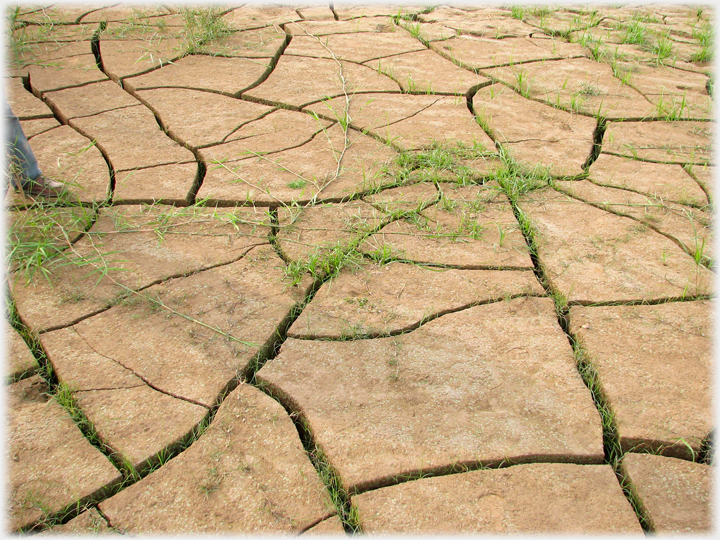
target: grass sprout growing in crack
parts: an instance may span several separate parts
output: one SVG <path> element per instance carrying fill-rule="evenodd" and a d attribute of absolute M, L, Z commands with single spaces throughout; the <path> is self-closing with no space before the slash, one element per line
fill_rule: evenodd
<path fill-rule="evenodd" d="M 223 10 L 215 7 L 208 8 L 190 8 L 182 9 L 181 13 L 184 23 L 184 28 L 182 32 L 183 43 L 182 48 L 184 54 L 195 54 L 203 52 L 208 44 L 217 39 L 233 33 L 226 20 L 221 17 Z"/>
<path fill-rule="evenodd" d="M 309 275 L 314 279 L 327 280 L 337 276 L 344 267 L 359 268 L 363 256 L 350 245 L 340 241 L 336 245 L 329 248 L 319 248 L 312 252 L 306 259 L 291 261 L 285 268 L 285 277 L 290 279 L 292 285 L 299 284 L 305 275 Z"/>
<path fill-rule="evenodd" d="M 550 175 L 548 169 L 539 165 L 529 168 L 517 162 L 504 150 L 499 153 L 504 165 L 492 174 L 491 178 L 497 181 L 503 191 L 508 197 L 514 205 L 520 196 L 536 189 L 547 186 L 550 180 Z"/>

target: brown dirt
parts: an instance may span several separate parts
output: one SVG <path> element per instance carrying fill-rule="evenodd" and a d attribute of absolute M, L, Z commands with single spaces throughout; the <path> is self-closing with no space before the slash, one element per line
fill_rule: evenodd
<path fill-rule="evenodd" d="M 387 533 L 523 533 L 704 532 L 713 515 L 707 496 L 714 456 L 710 352 L 714 271 L 713 206 L 713 62 L 708 58 L 715 14 L 708 6 L 664 5 L 593 6 L 330 5 L 110 6 L 11 6 L 5 89 L 44 174 L 63 182 L 69 191 L 57 202 L 7 190 L 6 313 L 10 357 L 6 373 L 12 453 L 9 457 L 8 525 L 10 533 Z"/>

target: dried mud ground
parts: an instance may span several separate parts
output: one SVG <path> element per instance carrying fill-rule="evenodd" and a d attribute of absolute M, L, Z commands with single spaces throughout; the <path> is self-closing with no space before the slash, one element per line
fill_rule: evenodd
<path fill-rule="evenodd" d="M 69 194 L 55 202 L 31 200 L 11 191 L 4 197 L 7 220 L 7 529 L 14 532 L 210 533 L 709 532 L 712 527 L 712 178 L 714 15 L 707 5 L 529 6 L 319 5 L 305 6 L 8 6 L 6 94 L 46 174 L 67 184 Z"/>

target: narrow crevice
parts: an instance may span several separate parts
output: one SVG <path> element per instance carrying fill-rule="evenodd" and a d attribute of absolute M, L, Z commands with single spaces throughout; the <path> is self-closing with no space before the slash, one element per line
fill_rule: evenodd
<path fill-rule="evenodd" d="M 197 203 L 197 194 L 202 186 L 207 170 L 207 166 L 199 152 L 196 150 L 192 152 L 196 156 L 197 169 L 196 176 L 185 200 L 185 202 L 189 207 Z"/>
<path fill-rule="evenodd" d="M 638 194 L 649 199 L 665 201 L 681 206 L 685 206 L 693 209 L 702 210 L 707 208 L 707 204 L 691 202 L 684 202 L 667 198 L 666 199 L 662 199 L 655 195 L 628 187 L 624 187 L 616 185 L 603 183 L 593 179 L 589 175 L 582 178 L 597 186 L 623 192 L 629 192 Z M 554 188 L 559 191 L 563 188 Z M 620 202 L 618 205 L 623 206 Z"/>
<path fill-rule="evenodd" d="M 339 473 L 332 465 L 321 446 L 316 441 L 315 436 L 300 407 L 291 397 L 275 386 L 261 380 L 259 381 L 253 380 L 254 386 L 279 403 L 285 410 L 295 426 L 304 449 L 313 466 L 316 470 L 320 479 L 326 487 L 336 511 L 347 534 L 355 534 L 362 533 L 356 514 L 353 510 L 350 499 L 350 495 L 346 489 Z"/>
<path fill-rule="evenodd" d="M 714 465 L 715 461 L 715 434 L 713 428 L 703 440 L 701 444 L 700 452 L 699 457 L 699 462 L 705 464 L 710 465 Z"/>
<path fill-rule="evenodd" d="M 700 251 L 693 249 L 678 238 L 664 231 L 652 223 L 640 219 L 633 215 L 609 208 L 609 203 L 599 203 L 583 199 L 564 189 L 553 184 L 552 188 L 560 193 L 578 201 L 608 213 L 614 215 L 632 220 L 651 230 L 669 240 L 675 244 L 685 253 L 695 261 L 697 265 L 714 272 L 714 261 L 705 255 Z M 613 186 L 607 186 L 617 189 L 623 189 Z M 624 206 L 621 203 L 617 206 Z"/>
<path fill-rule="evenodd" d="M 575 456 L 564 454 L 529 454 L 479 461 L 471 460 L 425 469 L 415 469 L 401 472 L 391 476 L 378 478 L 358 484 L 349 490 L 352 496 L 387 487 L 432 477 L 445 476 L 485 470 L 496 470 L 537 463 L 589 465 L 600 465 L 592 456 Z"/>
<path fill-rule="evenodd" d="M 281 227 L 279 222 L 278 209 L 277 207 L 272 207 L 269 209 L 270 221 L 270 228 L 269 241 L 278 257 L 282 260 L 285 265 L 290 264 L 290 259 L 284 252 L 279 241 L 279 235 Z"/>
<path fill-rule="evenodd" d="M 713 299 L 711 294 L 699 294 L 697 295 L 686 295 L 674 297 L 662 297 L 653 299 L 643 298 L 639 299 L 598 301 L 582 300 L 572 300 L 567 302 L 568 306 L 598 307 L 617 306 L 655 305 L 660 305 L 668 303 L 688 302 Z"/>
<path fill-rule="evenodd" d="M 637 517 L 641 527 L 646 535 L 657 532 L 655 526 L 649 513 L 645 507 L 638 493 L 627 472 L 627 471 L 621 460 L 615 468 L 615 474 L 622 489 L 623 493 L 632 507 Z"/>
<path fill-rule="evenodd" d="M 107 28 L 107 24 L 104 20 L 100 24 L 98 29 L 93 33 L 90 44 L 91 44 L 91 51 L 95 59 L 96 65 L 99 70 L 106 75 L 100 50 L 100 36 L 103 31 Z"/>
<path fill-rule="evenodd" d="M 258 80 L 246 87 L 234 93 L 233 97 L 242 99 L 244 93 L 253 89 L 259 86 L 267 80 L 274 71 L 281 57 L 291 42 L 292 38 L 292 34 L 286 30 L 285 25 L 288 23 L 283 23 L 279 25 L 286 34 L 282 43 L 271 59 L 266 70 L 260 77 Z"/>
<path fill-rule="evenodd" d="M 147 386 L 157 392 L 179 400 L 203 407 L 208 408 L 206 404 L 200 402 L 165 390 L 154 384 L 148 379 L 133 369 L 128 367 L 119 360 L 113 357 L 104 354 L 95 349 L 81 333 L 74 326 L 72 329 L 95 354 L 110 361 L 115 363 L 135 376 Z M 101 390 L 98 388 L 92 388 L 91 390 Z"/>
<path fill-rule="evenodd" d="M 682 167 L 685 172 L 698 184 L 705 194 L 711 211 L 712 211 L 713 207 L 713 203 L 712 194 L 704 182 L 700 181 L 698 177 L 693 172 L 693 166 L 689 164 L 683 164 Z"/>
<path fill-rule="evenodd" d="M 688 162 L 665 161 L 661 160 L 651 159 L 642 157 L 623 154 L 607 150 L 605 150 L 601 153 L 608 155 L 649 163 L 667 164 L 674 165 L 679 165 L 683 166 L 688 165 Z M 712 164 L 709 160 L 693 164 L 693 165 L 698 166 L 711 166 Z"/>
<path fill-rule="evenodd" d="M 88 508 L 116 493 L 123 484 L 122 477 L 116 481 L 100 488 L 94 492 L 79 499 L 69 504 L 60 510 L 50 514 L 45 515 L 38 520 L 13 532 L 14 534 L 29 535 L 33 535 L 45 531 L 51 532 L 52 527 L 64 524 L 73 519 Z"/>
<path fill-rule="evenodd" d="M 158 278 L 137 289 L 127 289 L 121 292 L 111 299 L 103 306 L 90 313 L 87 313 L 62 325 L 48 326 L 37 333 L 41 335 L 49 332 L 59 330 L 73 326 L 82 321 L 105 312 L 121 303 L 134 294 L 138 294 L 153 286 L 162 284 L 171 280 L 189 277 L 216 268 L 233 264 L 245 257 L 253 248 L 265 245 L 268 245 L 266 241 L 260 243 L 251 245 L 238 257 L 226 262 L 222 262 L 187 272 L 175 274 Z"/>
<path fill-rule="evenodd" d="M 333 342 L 356 341 L 379 339 L 404 335 L 412 332 L 420 328 L 426 324 L 446 315 L 461 312 L 479 306 L 488 305 L 521 298 L 546 298 L 545 294 L 534 294 L 520 293 L 518 294 L 504 295 L 468 303 L 460 306 L 450 308 L 425 316 L 420 320 L 405 327 L 385 332 L 360 332 L 336 337 L 332 336 L 305 335 L 292 337 L 295 339 L 309 341 L 322 341 Z"/>
<path fill-rule="evenodd" d="M 398 257 L 388 257 L 382 259 L 381 264 L 388 264 L 394 262 L 432 268 L 440 270 L 481 270 L 504 271 L 518 271 L 535 272 L 534 267 L 522 266 L 492 265 L 467 265 L 415 260 Z M 361 252 L 362 256 L 370 260 L 377 261 L 376 257 L 369 253 Z"/>
<path fill-rule="evenodd" d="M 606 119 L 601 117 L 597 119 L 597 124 L 593 134 L 593 147 L 591 152 L 586 161 L 582 166 L 582 171 L 588 172 L 593 163 L 595 162 L 601 153 L 604 135 L 607 128 L 607 123 Z"/>

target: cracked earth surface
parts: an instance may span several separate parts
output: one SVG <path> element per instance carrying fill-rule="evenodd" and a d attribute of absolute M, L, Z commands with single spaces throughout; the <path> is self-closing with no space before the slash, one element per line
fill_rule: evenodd
<path fill-rule="evenodd" d="M 8 529 L 15 532 L 74 533 L 579 533 L 708 532 L 712 529 L 713 423 L 712 407 L 713 159 L 712 8 L 683 5 L 587 6 L 368 6 L 344 4 L 300 6 L 9 6 L 5 90 L 45 174 L 68 184 L 69 194 L 56 202 L 35 202 L 9 190 L 5 198 L 7 287 Z"/>

